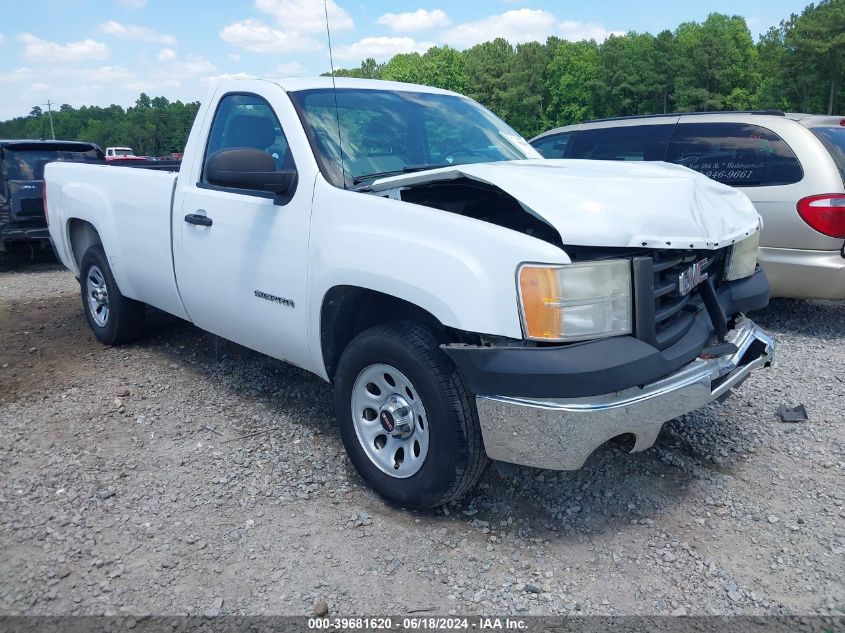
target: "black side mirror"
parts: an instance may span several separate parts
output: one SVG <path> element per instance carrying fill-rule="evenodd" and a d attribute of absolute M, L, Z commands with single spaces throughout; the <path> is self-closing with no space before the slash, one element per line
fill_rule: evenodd
<path fill-rule="evenodd" d="M 290 191 L 296 179 L 297 172 L 293 170 L 277 170 L 274 159 L 262 150 L 247 148 L 234 148 L 220 150 L 209 157 L 205 166 L 205 179 L 210 184 L 222 187 L 247 190 L 272 192 L 278 196 L 282 196 Z"/>

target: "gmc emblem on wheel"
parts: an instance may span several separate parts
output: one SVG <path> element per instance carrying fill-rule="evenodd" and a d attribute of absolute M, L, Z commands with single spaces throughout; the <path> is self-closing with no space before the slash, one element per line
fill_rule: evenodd
<path fill-rule="evenodd" d="M 384 430 L 389 433 L 392 433 L 395 427 L 395 422 L 390 412 L 386 411 L 382 411 L 380 415 L 381 424 Z"/>
<path fill-rule="evenodd" d="M 679 291 L 682 296 L 689 294 L 694 288 L 709 277 L 709 273 L 705 272 L 705 268 L 709 265 L 709 259 L 705 258 L 696 262 L 688 269 L 680 273 L 678 281 Z"/>

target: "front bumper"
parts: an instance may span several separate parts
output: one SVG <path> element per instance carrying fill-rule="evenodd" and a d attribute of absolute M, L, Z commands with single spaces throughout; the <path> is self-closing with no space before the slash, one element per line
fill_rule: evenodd
<path fill-rule="evenodd" d="M 580 468 L 593 451 L 611 438 L 624 434 L 632 434 L 636 440 L 632 452 L 642 451 L 653 445 L 664 423 L 728 395 L 732 389 L 742 383 L 755 368 L 772 364 L 774 359 L 775 343 L 771 335 L 746 318 L 741 318 L 725 338 L 738 348 L 732 355 L 705 359 L 697 358 L 670 375 L 651 383 L 604 395 L 566 399 L 536 399 L 486 395 L 477 395 L 477 406 L 486 452 L 492 459 L 552 470 L 574 470 Z"/>

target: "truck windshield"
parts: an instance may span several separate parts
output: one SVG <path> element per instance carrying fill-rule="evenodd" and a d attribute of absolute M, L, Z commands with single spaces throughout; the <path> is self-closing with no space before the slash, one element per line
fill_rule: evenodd
<path fill-rule="evenodd" d="M 122 149 L 118 148 L 120 149 L 115 149 L 113 153 L 116 156 L 132 156 L 133 154 L 133 150 L 129 149 Z"/>
<path fill-rule="evenodd" d="M 843 179 L 843 183 L 845 183 L 845 127 L 834 128 L 832 127 L 817 127 L 810 130 L 818 137 L 828 150 L 838 168 Z"/>
<path fill-rule="evenodd" d="M 9 146 L 5 149 L 3 161 L 5 176 L 8 180 L 43 180 L 45 165 L 50 162 L 101 162 L 101 156 L 97 149 L 90 146 L 80 145 L 78 151 L 76 145 L 69 148 L 51 148 L 48 144 L 37 149 L 31 149 L 32 145 L 18 149 Z"/>
<path fill-rule="evenodd" d="M 336 186 L 353 186 L 372 181 L 379 177 L 438 167 L 470 163 L 542 158 L 520 135 L 490 112 L 469 99 L 455 95 L 405 91 L 354 89 L 338 89 L 336 95 L 332 89 L 314 89 L 289 93 L 303 121 L 324 175 Z"/>

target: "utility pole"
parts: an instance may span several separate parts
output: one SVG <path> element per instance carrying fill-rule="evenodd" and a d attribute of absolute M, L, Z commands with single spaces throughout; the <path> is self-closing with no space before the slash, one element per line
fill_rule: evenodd
<path fill-rule="evenodd" d="M 48 98 L 48 101 L 46 105 L 48 106 L 48 111 L 49 121 L 50 119 L 51 130 L 52 140 L 55 140 L 55 134 L 52 115 L 51 106 L 51 102 Z"/>

